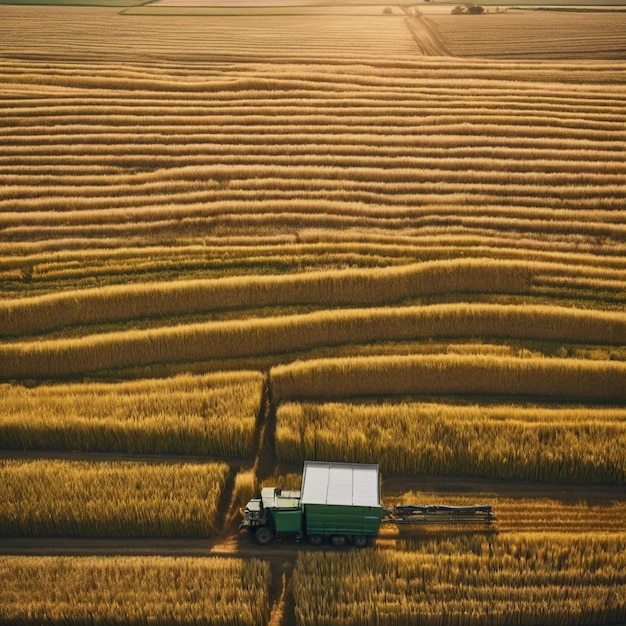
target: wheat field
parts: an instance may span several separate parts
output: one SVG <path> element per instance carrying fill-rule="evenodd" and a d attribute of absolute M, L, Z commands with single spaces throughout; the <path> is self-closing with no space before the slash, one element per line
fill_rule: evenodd
<path fill-rule="evenodd" d="M 169 624 L 200 623 L 213 626 L 229 623 L 241 626 L 262 626 L 267 623 L 270 579 L 269 565 L 258 560 L 212 558 L 131 557 L 0 557 L 0 607 L 0 624 L 37 622 L 80 624 L 87 621 L 112 624 L 131 623 Z"/>
<path fill-rule="evenodd" d="M 300 556 L 296 564 L 294 590 L 298 605 L 296 623 L 316 625 L 374 623 L 389 626 L 410 621 L 430 625 L 513 624 L 561 624 L 564 616 L 568 624 L 608 623 L 623 620 L 626 612 L 626 581 L 624 577 L 624 534 L 562 535 L 558 533 L 514 534 L 505 539 L 476 537 L 426 542 L 412 553 L 384 552 L 363 552 L 346 555 L 328 553 Z"/>
<path fill-rule="evenodd" d="M 524 408 L 508 406 L 452 406 L 443 404 L 409 403 L 383 405 L 288 403 L 279 407 L 276 435 L 276 450 L 280 461 L 301 463 L 311 458 L 380 464 L 382 471 L 394 474 L 412 474 L 418 476 L 474 476 L 493 479 L 525 480 L 581 484 L 590 483 L 626 483 L 626 460 L 623 453 L 626 439 L 626 416 L 621 409 L 543 408 Z"/>
<path fill-rule="evenodd" d="M 89 462 L 40 459 L 30 461 L 10 460 L 0 461 L 1 491 L 4 504 L 0 517 L 0 536 L 157 537 L 208 537 L 220 530 L 219 500 L 226 483 L 229 467 L 224 463 L 192 464 L 157 464 L 126 462 Z"/>
<path fill-rule="evenodd" d="M 3 449 L 24 450 L 57 450 L 91 452 L 112 452 L 130 454 L 178 454 L 244 458 L 253 456 L 256 421 L 260 409 L 263 379 L 258 372 L 230 372 L 203 376 L 179 376 L 163 380 L 149 379 L 123 383 L 79 383 L 42 385 L 32 390 L 20 385 L 2 385 L 0 401 L 0 437 Z"/>
<path fill-rule="evenodd" d="M 625 12 L 612 10 L 544 11 L 489 6 L 483 15 L 452 15 L 445 5 L 393 6 L 244 0 L 238 3 L 173 0 L 137 5 L 125 0 L 118 6 L 0 5 L 0 548 L 0 619 L 0 623 L 141 623 L 277 625 L 298 624 L 606 624 L 626 621 L 625 502 L 626 468 L 626 125 Z M 374 462 L 382 466 L 384 504 L 492 502 L 499 521 L 494 533 L 386 528 L 366 551 L 308 550 L 285 542 L 260 553 L 235 532 L 237 512 L 263 486 L 298 486 L 300 465 L 308 459 Z M 229 557 L 29 557 L 19 551 L 48 536 L 61 544 L 149 537 L 192 543 L 202 536 Z"/>

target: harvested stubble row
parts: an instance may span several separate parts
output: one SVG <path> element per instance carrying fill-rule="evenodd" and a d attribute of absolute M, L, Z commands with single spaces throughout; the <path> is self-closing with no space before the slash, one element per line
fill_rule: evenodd
<path fill-rule="evenodd" d="M 357 462 L 377 462 L 385 472 L 401 474 L 467 476 L 509 480 L 527 480 L 560 483 L 626 483 L 626 412 L 621 409 L 573 408 L 569 409 L 472 406 L 459 407 L 433 404 L 404 403 L 399 405 L 385 404 L 368 405 L 350 404 L 282 404 L 277 412 L 276 446 L 277 459 L 286 462 L 301 462 L 313 458 Z"/>
<path fill-rule="evenodd" d="M 51 460 L 24 461 L 0 460 L 0 499 L 3 503 L 0 513 L 0 535 L 7 536 L 172 537 L 208 537 L 218 532 L 219 502 L 229 471 L 228 465 L 221 463 L 201 464 L 155 464 L 124 462 L 98 463 Z"/>
<path fill-rule="evenodd" d="M 416 622 L 427 626 L 459 626 L 519 624 L 548 624 L 593 625 L 618 623 L 626 619 L 626 538 L 623 533 L 607 534 L 591 532 L 583 534 L 535 533 L 488 537 L 478 535 L 426 541 L 412 552 L 382 551 L 365 551 L 340 554 L 329 552 L 299 555 L 294 574 L 294 590 L 297 624 L 311 626 L 338 624 L 392 626 Z"/>
<path fill-rule="evenodd" d="M 626 17 L 623 12 L 602 11 L 583 14 L 575 11 L 525 11 L 517 13 L 503 12 L 496 16 L 489 16 L 489 28 L 468 28 L 464 21 L 453 15 L 431 15 L 428 19 L 448 43 L 453 55 L 494 58 L 532 58 L 545 59 L 566 57 L 572 59 L 614 58 L 623 60 L 626 56 L 623 35 L 626 28 Z"/>
<path fill-rule="evenodd" d="M 180 376 L 168 379 L 108 384 L 88 383 L 42 386 L 30 388 L 14 385 L 3 385 L 0 389 L 0 446 L 6 449 L 58 450 L 142 454 L 190 454 L 245 458 L 253 457 L 255 424 L 261 403 L 263 376 L 256 372 L 233 372 L 202 376 Z"/>
<path fill-rule="evenodd" d="M 172 625 L 201 624 L 205 626 L 222 626 L 229 624 L 240 626 L 262 626 L 268 623 L 270 608 L 269 590 L 271 576 L 268 562 L 252 559 L 141 557 L 41 557 L 0 556 L 0 625 L 49 623 L 54 624 L 137 624 Z"/>
<path fill-rule="evenodd" d="M 81 339 L 65 339 L 0 345 L 0 377 L 7 379 L 29 377 L 54 377 L 80 374 L 85 372 L 164 363 L 190 362 L 290 354 L 323 346 L 336 346 L 404 339 L 422 341 L 435 337 L 455 338 L 486 337 L 576 342 L 583 338 L 588 342 L 623 345 L 626 335 L 626 315 L 619 313 L 574 310 L 561 307 L 452 304 L 424 307 L 407 307 L 325 311 L 309 314 L 236 321 L 212 322 L 152 330 L 119 332 L 92 336 Z M 579 376 L 591 375 L 595 383 L 605 380 L 600 388 L 589 396 L 598 399 L 600 393 L 607 393 L 606 400 L 619 400 L 624 396 L 617 383 L 622 370 L 619 364 L 605 363 L 603 367 L 578 363 Z M 303 386 L 313 367 L 297 367 L 275 371 L 277 398 L 308 394 Z M 484 392 L 497 393 L 496 379 L 506 375 L 503 363 L 493 365 Z M 578 384 L 564 372 L 573 371 L 571 365 L 563 363 L 557 367 L 546 365 L 546 372 L 562 370 L 564 390 Z M 345 395 L 345 391 L 334 391 L 334 384 L 326 392 L 320 384 L 314 383 L 310 393 L 320 392 L 322 396 Z M 449 379 L 434 386 L 432 392 L 454 389 Z M 363 367 L 364 362 L 344 362 L 342 367 L 349 378 L 351 367 Z M 593 387 L 586 385 L 574 396 L 584 398 Z M 483 364 L 467 362 L 464 366 L 469 371 L 482 368 Z M 373 386 L 370 393 L 385 392 L 385 382 Z M 508 382 L 501 391 L 515 393 L 515 383 Z M 518 387 L 521 393 L 534 393 L 524 382 Z M 454 377 L 451 362 L 439 365 Z M 536 393 L 541 396 L 554 389 L 536 387 Z M 414 387 L 416 392 L 428 389 L 425 382 Z M 457 391 L 472 392 L 468 382 Z M 519 372 L 523 370 L 521 363 L 508 366 Z M 412 385 L 403 377 L 407 393 Z M 330 360 L 319 369 L 332 367 Z M 473 392 L 481 393 L 480 385 Z"/>

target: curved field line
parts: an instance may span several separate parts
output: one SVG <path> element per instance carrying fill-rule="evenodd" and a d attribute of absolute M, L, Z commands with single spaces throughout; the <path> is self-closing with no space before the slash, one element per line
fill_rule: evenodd
<path fill-rule="evenodd" d="M 202 323 L 139 331 L 127 331 L 93 335 L 81 338 L 7 344 L 0 346 L 0 377 L 5 379 L 24 378 L 49 378 L 161 363 L 199 362 L 214 359 L 233 359 L 274 355 L 289 355 L 314 348 L 399 340 L 424 341 L 433 338 L 495 337 L 505 339 L 537 339 L 562 342 L 581 341 L 623 345 L 626 341 L 626 318 L 623 314 L 537 306 L 461 305 L 435 305 L 428 307 L 389 308 L 325 311 L 309 314 L 247 320 Z M 620 389 L 602 389 L 607 398 L 626 399 Z M 311 394 L 324 396 L 326 392 L 312 382 Z M 297 386 L 300 394 L 308 395 L 302 385 Z M 345 360 L 343 368 L 351 369 L 350 361 Z M 509 387 L 506 383 L 501 390 L 504 394 Z M 573 397 L 578 397 L 576 389 L 572 389 Z M 433 390 L 439 389 L 439 383 L 434 383 Z"/>

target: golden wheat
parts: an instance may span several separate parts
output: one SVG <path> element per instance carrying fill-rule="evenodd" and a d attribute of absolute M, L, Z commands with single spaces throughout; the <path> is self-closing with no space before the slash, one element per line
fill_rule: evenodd
<path fill-rule="evenodd" d="M 3 506 L 0 512 L 0 534 L 7 536 L 75 536 L 126 537 L 149 536 L 158 537 L 211 536 L 219 530 L 219 502 L 230 468 L 225 464 L 152 464 L 125 462 L 97 463 L 52 460 L 18 461 L 0 461 L 0 489 Z"/>
<path fill-rule="evenodd" d="M 0 400 L 0 439 L 4 449 L 44 449 L 119 452 L 141 454 L 161 453 L 215 455 L 223 457 L 251 457 L 254 452 L 255 423 L 260 408 L 263 378 L 260 373 L 234 372 L 203 376 L 178 376 L 170 379 L 108 384 L 86 383 L 41 386 L 29 389 L 15 385 L 3 385 Z"/>
<path fill-rule="evenodd" d="M 558 58 L 579 59 L 608 58 L 625 59 L 626 53 L 621 36 L 626 25 L 623 14 L 611 12 L 577 12 L 526 11 L 522 12 L 500 12 L 496 15 L 490 15 L 468 29 L 466 19 L 450 15 L 430 15 L 428 19 L 446 41 L 455 55 L 494 58 Z"/>
<path fill-rule="evenodd" d="M 312 304 L 320 301 L 334 305 L 376 304 L 434 293 L 486 291 L 511 293 L 528 291 L 534 273 L 548 273 L 553 266 L 493 261 L 486 260 L 446 261 L 370 270 L 349 270 L 266 277 L 234 277 L 223 280 L 199 280 L 125 286 L 113 286 L 0 302 L 0 327 L 4 335 L 26 334 L 52 327 L 134 318 L 145 316 L 157 316 L 253 306 L 259 307 L 275 304 Z"/>
<path fill-rule="evenodd" d="M 398 356 L 344 358 L 311 360 L 273 368 L 271 376 L 275 397 L 279 400 L 314 397 L 328 399 L 344 397 L 418 394 L 485 395 L 504 395 L 575 399 L 581 401 L 622 402 L 625 398 L 626 365 L 619 362 L 552 359 L 442 355 L 428 356 Z"/>
<path fill-rule="evenodd" d="M 436 305 L 429 307 L 418 307 L 353 310 L 343 312 L 327 311 L 302 315 L 239 321 L 216 322 L 168 328 L 97 335 L 83 339 L 52 340 L 45 342 L 19 343 L 0 346 L 0 376 L 6 378 L 34 376 L 49 378 L 86 372 L 155 363 L 188 362 L 297 352 L 323 346 L 336 346 L 394 340 L 425 340 L 432 338 L 488 337 L 510 339 L 537 339 L 562 342 L 576 342 L 583 339 L 587 342 L 605 344 L 623 344 L 626 339 L 626 316 L 620 313 L 575 311 L 559 307 L 479 305 Z M 618 389 L 611 389 L 612 371 L 620 366 L 607 364 L 604 369 L 608 378 L 603 390 L 608 398 L 620 398 Z M 472 389 L 466 385 L 466 392 L 480 393 L 480 388 Z M 346 370 L 363 365 L 345 363 Z M 277 374 L 279 388 L 285 375 Z M 502 390 L 514 390 L 510 382 Z M 428 391 L 423 384 L 417 390 Z M 291 393 L 279 390 L 279 396 Z M 571 366 L 563 365 L 565 372 Z"/>
<path fill-rule="evenodd" d="M 378 463 L 386 472 L 423 475 L 467 475 L 501 479 L 583 483 L 626 483 L 626 459 L 623 454 L 626 437 L 626 415 L 622 409 L 525 409 L 510 407 L 455 407 L 414 403 L 397 405 L 315 404 L 287 404 L 279 407 L 276 434 L 276 453 L 279 460 L 293 462 L 308 459 L 322 459 Z"/>
<path fill-rule="evenodd" d="M 46 622 L 67 624 L 102 623 L 200 624 L 211 625 L 236 624 L 240 626 L 263 626 L 269 620 L 270 564 L 254 559 L 139 557 L 44 557 L 1 556 L 0 561 L 0 623 L 9 624 Z"/>
<path fill-rule="evenodd" d="M 375 624 L 392 625 L 418 622 L 425 625 L 530 623 L 553 624 L 600 624 L 622 621 L 626 616 L 626 562 L 624 558 L 625 538 L 623 534 L 604 534 L 564 535 L 556 533 L 535 533 L 486 538 L 478 535 L 425 542 L 415 552 L 367 551 L 339 554 L 330 552 L 299 555 L 294 576 L 294 590 L 297 624 Z"/>

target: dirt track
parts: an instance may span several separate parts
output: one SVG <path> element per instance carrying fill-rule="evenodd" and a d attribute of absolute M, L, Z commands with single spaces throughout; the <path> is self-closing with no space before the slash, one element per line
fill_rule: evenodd
<path fill-rule="evenodd" d="M 415 16 L 407 16 L 405 19 L 406 24 L 410 31 L 421 53 L 427 56 L 452 56 L 435 28 L 429 20 L 421 15 Z"/>

